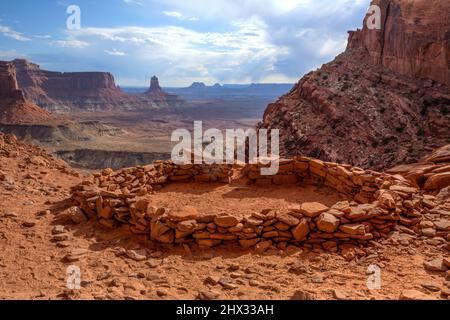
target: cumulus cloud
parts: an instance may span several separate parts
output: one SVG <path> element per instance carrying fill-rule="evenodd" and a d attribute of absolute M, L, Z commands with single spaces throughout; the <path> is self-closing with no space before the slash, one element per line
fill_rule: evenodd
<path fill-rule="evenodd" d="M 282 46 L 275 46 L 269 42 L 266 27 L 261 20 L 255 18 L 245 21 L 234 21 L 232 30 L 225 32 L 200 32 L 186 28 L 173 26 L 157 27 L 86 28 L 70 32 L 71 42 L 91 43 L 85 54 L 89 55 L 103 47 L 116 48 L 103 50 L 110 55 L 120 56 L 128 52 L 133 55 L 130 61 L 135 67 L 126 67 L 131 72 L 142 73 L 142 66 L 149 66 L 148 73 L 156 73 L 168 78 L 173 82 L 200 81 L 237 81 L 244 78 L 253 81 L 257 81 L 266 74 L 274 70 L 274 65 L 280 56 L 287 54 L 287 49 Z"/>
<path fill-rule="evenodd" d="M 67 39 L 55 42 L 62 48 L 78 48 L 76 55 L 79 60 L 94 63 L 114 72 L 122 85 L 148 82 L 147 77 L 151 74 L 157 74 L 163 82 L 167 79 L 166 85 L 183 85 L 195 81 L 202 81 L 212 84 L 216 82 L 295 82 L 305 73 L 330 60 L 345 49 L 347 38 L 347 31 L 361 26 L 361 21 L 371 0 L 242 0 L 238 2 L 233 0 L 219 0 L 209 1 L 206 5 L 204 0 L 181 1 L 177 0 L 122 0 L 128 4 L 141 4 L 147 7 L 158 8 L 165 21 L 159 22 L 157 26 L 136 26 L 132 25 L 103 28 L 99 27 L 90 27 L 79 30 L 68 31 Z M 126 63 L 117 64 L 117 57 L 127 55 Z M 199 19 L 199 23 L 192 24 L 188 21 Z M 99 63 L 98 56 L 104 57 Z M 66 50 L 69 56 L 71 50 Z M 172 25 L 176 19 L 176 26 Z"/>

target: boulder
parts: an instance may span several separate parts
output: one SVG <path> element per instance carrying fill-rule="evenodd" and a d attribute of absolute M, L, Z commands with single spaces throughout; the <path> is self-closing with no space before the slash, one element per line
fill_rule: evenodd
<path fill-rule="evenodd" d="M 319 217 L 316 223 L 318 229 L 324 232 L 331 233 L 335 232 L 339 226 L 340 220 L 333 215 L 328 213 L 322 213 Z"/>
<path fill-rule="evenodd" d="M 424 189 L 427 190 L 439 190 L 447 187 L 450 186 L 450 172 L 443 172 L 445 173 L 440 173 L 433 175 L 427 179 L 426 184 L 425 182 Z"/>
<path fill-rule="evenodd" d="M 196 208 L 192 206 L 186 206 L 179 209 L 174 210 L 168 213 L 168 219 L 174 222 L 180 222 L 188 220 L 197 220 L 200 216 L 200 215 Z"/>
<path fill-rule="evenodd" d="M 361 224 L 345 224 L 347 225 L 342 225 L 338 228 L 343 232 L 352 235 L 365 235 L 366 231 L 365 233 L 366 228 L 365 225 Z"/>
<path fill-rule="evenodd" d="M 286 213 L 282 213 L 277 215 L 277 219 L 282 222 L 290 226 L 295 226 L 299 224 L 300 220 L 293 216 Z"/>
<path fill-rule="evenodd" d="M 308 221 L 306 219 L 302 219 L 297 226 L 292 229 L 292 233 L 296 241 L 297 240 L 304 240 L 309 233 L 310 232 L 309 225 Z"/>
<path fill-rule="evenodd" d="M 312 217 L 313 218 L 330 209 L 328 207 L 320 203 L 316 202 L 311 202 L 309 203 L 305 203 L 301 204 L 300 209 L 300 213 L 308 217 Z"/>
<path fill-rule="evenodd" d="M 445 272 L 448 268 L 444 263 L 444 262 L 443 258 L 437 258 L 431 261 L 427 261 L 423 263 L 425 269 L 429 271 Z"/>
<path fill-rule="evenodd" d="M 218 226 L 224 228 L 228 228 L 235 227 L 239 222 L 239 221 L 236 217 L 225 214 L 217 216 L 214 219 L 214 223 Z"/>

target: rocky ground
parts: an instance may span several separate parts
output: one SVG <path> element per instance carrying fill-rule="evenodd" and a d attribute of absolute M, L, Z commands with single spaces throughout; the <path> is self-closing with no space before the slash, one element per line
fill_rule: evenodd
<path fill-rule="evenodd" d="M 389 239 L 373 243 L 363 250 L 362 258 L 344 257 L 338 254 L 298 249 L 281 250 L 273 248 L 263 253 L 238 247 L 201 248 L 194 245 L 165 246 L 152 243 L 147 237 L 130 234 L 126 228 L 111 230 L 99 225 L 95 220 L 87 221 L 82 212 L 69 206 L 70 187 L 81 182 L 83 178 L 63 163 L 39 149 L 22 144 L 4 135 L 0 139 L 0 277 L 0 297 L 5 299 L 272 299 L 446 299 L 450 293 L 450 286 L 448 233 L 450 226 L 450 206 L 445 192 L 432 199 L 433 205 L 443 203 L 429 212 L 421 224 L 423 232 L 420 236 L 405 227 L 395 231 Z M 81 290 L 67 289 L 68 266 L 78 266 L 81 271 Z M 373 264 L 381 269 L 381 288 L 371 291 L 367 285 L 373 278 Z M 177 195 L 176 185 L 167 191 L 170 202 L 186 199 L 184 195 Z M 218 200 L 220 188 L 204 195 L 204 203 Z M 254 195 L 253 202 L 259 199 Z"/>

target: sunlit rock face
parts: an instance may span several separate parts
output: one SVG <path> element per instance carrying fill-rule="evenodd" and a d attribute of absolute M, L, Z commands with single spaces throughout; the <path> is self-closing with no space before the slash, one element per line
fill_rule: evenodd
<path fill-rule="evenodd" d="M 128 110 L 151 109 L 165 107 L 173 107 L 172 102 L 181 103 L 176 99 L 165 99 L 160 88 L 156 77 L 152 78 L 152 88 L 149 94 L 129 94 L 124 92 L 116 85 L 115 80 L 112 74 L 108 72 L 67 72 L 65 73 L 42 70 L 39 65 L 30 62 L 22 59 L 17 59 L 12 62 L 17 70 L 17 79 L 19 87 L 24 93 L 26 98 L 47 110 L 59 113 L 70 113 L 71 111 Z"/>

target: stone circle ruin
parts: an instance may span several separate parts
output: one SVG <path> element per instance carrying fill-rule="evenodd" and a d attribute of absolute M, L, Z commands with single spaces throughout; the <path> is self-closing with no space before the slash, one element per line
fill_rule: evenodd
<path fill-rule="evenodd" d="M 124 169 L 117 171 L 107 169 L 72 189 L 72 199 L 88 216 L 97 218 L 102 225 L 113 228 L 123 225 L 129 225 L 130 231 L 137 234 L 148 234 L 153 241 L 166 244 L 196 243 L 201 246 L 211 247 L 238 243 L 241 247 L 268 246 L 274 244 L 284 248 L 289 245 L 319 248 L 329 251 L 336 252 L 340 246 L 350 245 L 362 246 L 375 239 L 386 238 L 390 232 L 402 226 L 412 227 L 420 222 L 423 209 L 427 201 L 418 190 L 402 177 L 304 157 L 297 157 L 293 159 L 281 159 L 279 173 L 274 176 L 260 176 L 260 165 L 233 166 L 229 165 L 177 165 L 170 161 L 157 161 L 151 165 Z M 229 214 L 206 212 L 200 212 L 193 206 L 184 206 L 174 210 L 152 206 L 150 193 L 157 193 L 166 185 L 179 182 L 213 182 L 230 183 L 234 170 L 239 170 L 241 174 L 248 179 L 249 184 L 264 185 L 289 185 L 300 184 L 331 188 L 353 200 L 339 202 L 330 207 L 317 202 L 299 203 L 286 210 L 268 209 L 240 218 Z"/>

